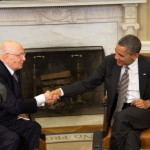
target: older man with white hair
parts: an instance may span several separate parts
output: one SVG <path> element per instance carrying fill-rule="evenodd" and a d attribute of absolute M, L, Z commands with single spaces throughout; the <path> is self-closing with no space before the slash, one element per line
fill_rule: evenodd
<path fill-rule="evenodd" d="M 22 97 L 21 91 L 20 82 L 15 73 L 16 70 L 22 69 L 24 61 L 26 60 L 24 51 L 22 45 L 17 42 L 13 41 L 4 41 L 0 46 L 0 150 L 38 150 L 39 148 L 39 139 L 41 131 L 41 127 L 37 122 L 26 119 L 21 116 L 21 114 L 28 113 L 34 113 L 37 111 L 37 107 L 44 105 L 46 101 L 47 102 L 50 92 L 48 91 L 33 98 L 24 100 Z"/>

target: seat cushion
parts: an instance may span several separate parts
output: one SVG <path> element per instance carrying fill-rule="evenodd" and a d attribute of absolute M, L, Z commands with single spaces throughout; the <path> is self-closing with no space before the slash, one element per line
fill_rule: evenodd
<path fill-rule="evenodd" d="M 149 148 L 150 150 L 150 128 L 148 129 L 146 129 L 142 131 L 140 136 L 141 142 L 141 148 L 146 148 L 144 149 Z M 108 134 L 103 140 L 103 146 L 104 148 L 108 148 L 109 147 L 111 134 L 111 129 L 109 129 Z"/>
<path fill-rule="evenodd" d="M 141 148 L 149 148 L 150 150 L 150 128 L 142 131 L 140 136 L 141 140 Z"/>

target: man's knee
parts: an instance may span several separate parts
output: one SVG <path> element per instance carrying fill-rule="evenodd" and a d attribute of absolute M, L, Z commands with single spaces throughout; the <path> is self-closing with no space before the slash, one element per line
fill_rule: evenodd
<path fill-rule="evenodd" d="M 40 136 L 41 132 L 41 127 L 39 123 L 35 122 L 33 122 L 32 126 L 32 130 L 33 132 L 32 133 Z"/>
<path fill-rule="evenodd" d="M 118 112 L 118 114 L 117 112 L 114 118 L 114 121 L 117 123 L 119 123 L 128 121 L 129 117 L 129 115 L 127 114 L 122 112 Z"/>

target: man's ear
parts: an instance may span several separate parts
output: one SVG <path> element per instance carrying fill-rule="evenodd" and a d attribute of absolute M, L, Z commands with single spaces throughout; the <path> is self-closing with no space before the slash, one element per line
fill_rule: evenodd
<path fill-rule="evenodd" d="M 6 53 L 2 55 L 1 58 L 2 60 L 6 60 L 8 57 L 8 55 Z"/>
<path fill-rule="evenodd" d="M 139 57 L 139 53 L 135 53 L 134 55 L 133 53 L 134 59 L 134 60 Z"/>

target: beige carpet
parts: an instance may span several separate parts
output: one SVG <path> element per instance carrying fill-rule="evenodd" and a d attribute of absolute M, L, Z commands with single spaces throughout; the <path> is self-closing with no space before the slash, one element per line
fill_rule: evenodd
<path fill-rule="evenodd" d="M 64 142 L 64 141 L 59 143 L 55 141 L 54 143 L 54 139 L 59 141 L 60 139 L 61 141 L 62 136 L 60 137 L 58 133 L 62 134 L 61 133 L 72 133 L 72 132 L 76 133 L 81 133 L 85 132 L 85 133 L 89 132 L 90 133 L 96 130 L 101 129 L 102 129 L 103 115 L 99 114 L 101 115 L 88 115 L 74 116 L 56 117 L 40 118 L 36 118 L 36 122 L 37 121 L 41 124 L 43 129 L 42 129 L 44 133 L 48 135 L 48 134 L 53 136 L 47 136 L 47 150 L 88 150 L 92 150 L 92 142 L 90 138 L 80 141 L 81 140 L 75 141 L 70 141 Z M 78 134 L 79 138 L 83 137 L 85 136 L 81 135 Z M 65 137 L 64 134 L 63 134 L 63 138 L 67 138 L 69 137 Z M 52 135 L 56 134 L 56 136 L 54 136 Z M 70 135 L 68 136 L 70 137 Z M 53 142 L 50 142 L 51 141 Z"/>
<path fill-rule="evenodd" d="M 92 143 L 93 135 L 92 133 L 82 132 L 80 133 L 62 133 L 54 134 L 50 134 L 46 136 L 47 150 L 71 150 L 69 149 L 74 150 L 92 150 Z"/>
<path fill-rule="evenodd" d="M 102 128 L 102 126 L 95 125 L 91 125 L 89 126 L 76 126 L 66 127 L 60 128 L 62 127 L 48 128 L 42 130 L 46 133 L 46 146 L 47 150 L 92 150 L 93 130 L 94 131 Z M 147 149 L 140 149 L 143 150 L 149 150 Z M 102 149 L 105 150 L 107 149 Z"/>
<path fill-rule="evenodd" d="M 92 150 L 92 147 L 93 131 L 97 130 L 102 129 L 102 126 L 100 125 L 84 125 L 80 126 L 73 126 L 59 127 L 43 128 L 42 130 L 46 135 L 46 142 L 47 150 L 71 150 Z"/>

